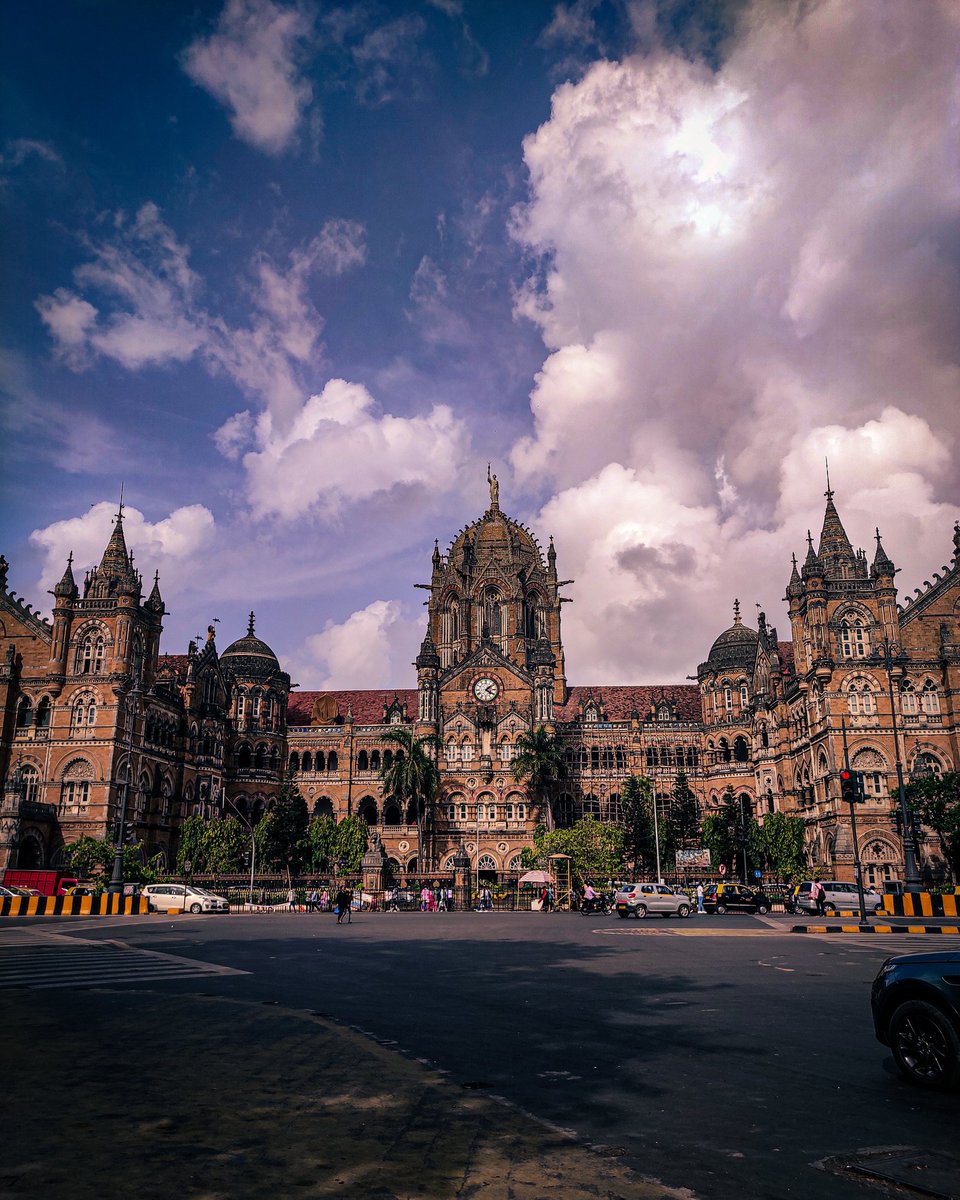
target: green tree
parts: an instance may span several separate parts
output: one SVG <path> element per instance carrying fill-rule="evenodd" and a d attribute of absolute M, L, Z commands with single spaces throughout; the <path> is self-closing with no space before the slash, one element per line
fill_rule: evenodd
<path fill-rule="evenodd" d="M 545 865 L 552 854 L 565 854 L 570 857 L 574 887 L 585 882 L 603 883 L 618 876 L 623 868 L 624 832 L 621 826 L 586 818 L 576 822 L 572 828 L 548 831 L 544 825 L 538 826 L 534 834 L 535 861 L 530 865 Z"/>
<path fill-rule="evenodd" d="M 697 797 L 689 785 L 688 778 L 684 772 L 678 772 L 671 797 L 667 818 L 668 838 L 674 849 L 685 849 L 693 845 L 699 845 L 701 838 L 701 815 Z"/>
<path fill-rule="evenodd" d="M 185 864 L 190 861 L 192 872 L 202 872 L 206 870 L 206 845 L 207 833 L 206 824 L 199 815 L 191 815 L 184 822 L 181 828 L 176 863 L 178 874 L 185 874 Z"/>
<path fill-rule="evenodd" d="M 743 852 L 746 847 L 747 871 L 762 867 L 762 840 L 759 828 L 752 815 L 747 815 L 745 807 L 734 794 L 732 787 L 728 785 L 718 811 L 703 819 L 703 842 L 711 854 L 711 864 L 715 868 L 722 864 L 731 875 L 740 873 L 743 865 Z"/>
<path fill-rule="evenodd" d="M 651 780 L 643 776 L 631 775 L 625 780 L 621 789 L 621 806 L 623 830 L 624 860 L 632 879 L 643 875 L 654 876 L 656 863 L 656 842 L 653 818 L 653 796 Z"/>
<path fill-rule="evenodd" d="M 558 738 L 542 725 L 528 732 L 521 733 L 516 740 L 512 771 L 515 779 L 519 782 L 526 780 L 529 795 L 545 818 L 547 826 L 552 829 L 554 823 L 552 803 L 557 786 L 566 776 L 566 766 L 564 762 L 562 748 Z"/>
<path fill-rule="evenodd" d="M 430 856 L 423 838 L 424 820 L 440 789 L 440 773 L 430 751 L 436 752 L 442 744 L 436 734 L 418 738 L 412 729 L 397 726 L 387 730 L 382 739 L 397 746 L 392 763 L 381 768 L 384 790 L 384 798 L 398 804 L 403 811 L 413 808 L 417 827 L 417 859 L 419 871 L 429 870 L 429 865 L 425 860 Z"/>
<path fill-rule="evenodd" d="M 802 817 L 775 812 L 767 815 L 759 829 L 759 838 L 766 869 L 790 882 L 795 877 L 805 875 L 807 871 L 805 847 L 805 823 Z"/>
<path fill-rule="evenodd" d="M 204 869 L 215 874 L 231 873 L 240 870 L 244 862 L 244 857 L 249 849 L 249 835 L 247 830 L 235 816 L 211 819 L 206 825 L 203 847 Z"/>
<path fill-rule="evenodd" d="M 369 828 L 365 820 L 357 814 L 342 819 L 336 826 L 335 849 L 337 862 L 347 871 L 358 871 L 368 846 L 369 836 Z"/>
<path fill-rule="evenodd" d="M 65 850 L 71 869 L 81 879 L 93 879 L 100 875 L 111 876 L 115 854 L 115 848 L 105 841 L 82 834 L 76 841 L 67 845 Z"/>
<path fill-rule="evenodd" d="M 948 772 L 940 776 L 928 775 L 910 781 L 906 788 L 906 795 L 909 808 L 918 816 L 922 824 L 936 833 L 942 853 L 951 870 L 955 882 L 960 882 L 960 772 Z"/>
<path fill-rule="evenodd" d="M 304 852 L 309 819 L 307 805 L 295 782 L 289 776 L 281 785 L 265 826 L 264 837 L 264 850 L 267 861 L 279 864 L 286 873 L 288 885 L 292 882 L 292 875 L 299 868 Z"/>
<path fill-rule="evenodd" d="M 337 836 L 337 822 L 331 815 L 322 815 L 314 818 L 309 824 L 306 838 L 305 865 L 310 873 L 327 871 L 337 856 L 336 842 Z"/>

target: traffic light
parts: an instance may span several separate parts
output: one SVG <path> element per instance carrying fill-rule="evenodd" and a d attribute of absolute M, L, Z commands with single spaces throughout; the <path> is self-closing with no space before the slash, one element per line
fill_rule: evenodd
<path fill-rule="evenodd" d="M 123 827 L 123 833 L 122 837 L 123 843 L 128 845 L 133 843 L 136 839 L 135 828 L 133 822 L 126 822 Z"/>
<path fill-rule="evenodd" d="M 841 799 L 848 803 L 857 803 L 863 798 L 860 773 L 843 767 L 840 772 Z"/>

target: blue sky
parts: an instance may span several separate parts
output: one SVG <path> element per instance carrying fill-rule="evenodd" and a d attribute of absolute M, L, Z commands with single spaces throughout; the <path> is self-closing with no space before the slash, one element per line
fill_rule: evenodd
<path fill-rule="evenodd" d="M 128 538 L 146 578 L 157 568 L 168 609 L 164 648 L 175 653 L 217 616 L 221 646 L 244 631 L 246 611 L 304 687 L 405 686 L 423 629 L 422 592 L 435 536 L 442 547 L 487 504 L 486 461 L 500 474 L 502 507 L 557 544 L 561 574 L 576 579 L 564 626 L 571 683 L 673 682 L 693 671 L 740 598 L 748 615 L 758 602 L 786 635 L 782 598 L 791 558 L 822 518 L 824 457 L 851 537 L 871 551 L 875 524 L 909 591 L 947 559 L 957 507 L 957 61 L 960 15 L 950 2 L 693 3 L 287 3 L 253 0 L 176 5 L 102 2 L 18 5 L 8 16 L 3 58 L 2 239 L 3 502 L 0 547 L 11 562 L 11 585 L 42 608 L 70 550 L 81 568 L 98 559 L 124 482 Z"/>

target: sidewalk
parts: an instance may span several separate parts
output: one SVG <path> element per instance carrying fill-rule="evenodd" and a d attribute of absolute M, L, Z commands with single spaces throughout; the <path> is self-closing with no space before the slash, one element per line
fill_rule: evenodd
<path fill-rule="evenodd" d="M 271 1197 L 334 1200 L 577 1200 L 681 1200 L 692 1195 L 640 1179 L 614 1158 L 594 1151 L 483 1093 L 472 1091 L 352 1030 L 305 1012 L 211 996 L 78 990 L 0 992 L 0 1016 L 5 1034 L 1 1065 L 8 1101 L 0 1163 L 0 1200 L 64 1196 L 79 1200 L 131 1195 L 143 1200 L 257 1200 Z"/>

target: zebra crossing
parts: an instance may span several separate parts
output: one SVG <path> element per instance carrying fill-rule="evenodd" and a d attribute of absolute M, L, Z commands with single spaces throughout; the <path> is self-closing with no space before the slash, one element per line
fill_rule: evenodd
<path fill-rule="evenodd" d="M 25 989 L 54 989 L 135 986 L 145 982 L 165 981 L 248 974 L 243 971 L 160 952 L 135 948 L 118 941 L 85 940 L 72 937 L 25 932 L 18 937 L 11 932 L 0 936 L 0 990 Z"/>

